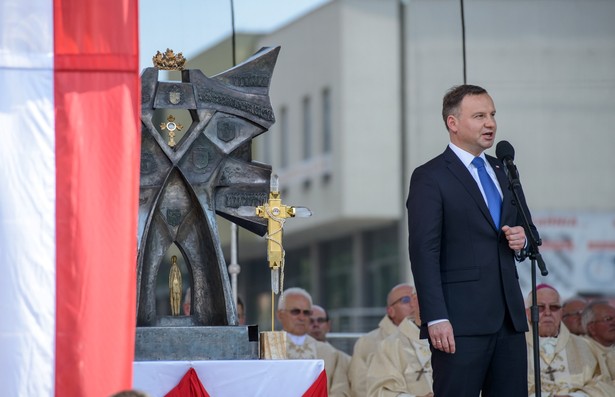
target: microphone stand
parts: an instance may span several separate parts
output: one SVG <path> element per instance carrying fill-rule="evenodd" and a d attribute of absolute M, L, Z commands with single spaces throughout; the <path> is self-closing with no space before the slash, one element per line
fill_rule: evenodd
<path fill-rule="evenodd" d="M 536 293 L 536 265 L 540 268 L 542 277 L 548 275 L 545 263 L 540 253 L 538 247 L 542 244 L 541 240 L 536 238 L 531 228 L 524 206 L 521 201 L 519 191 L 522 192 L 522 188 L 516 168 L 511 163 L 512 167 L 507 167 L 508 170 L 513 170 L 516 172 L 508 172 L 510 187 L 515 199 L 515 204 L 521 215 L 528 242 L 527 256 L 531 259 L 532 304 L 530 309 L 531 317 L 533 344 L 534 377 L 535 379 L 535 397 L 541 397 L 540 359 L 539 350 L 540 349 L 538 328 L 539 316 Z"/>

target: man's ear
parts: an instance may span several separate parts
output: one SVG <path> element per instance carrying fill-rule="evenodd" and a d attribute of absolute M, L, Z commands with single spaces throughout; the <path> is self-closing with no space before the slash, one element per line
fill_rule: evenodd
<path fill-rule="evenodd" d="M 457 122 L 458 122 L 455 116 L 453 115 L 448 115 L 447 118 L 446 123 L 448 128 L 450 132 L 457 132 Z"/>
<path fill-rule="evenodd" d="M 392 306 L 387 306 L 386 309 L 387 314 L 390 319 L 392 317 L 394 313 L 393 312 L 394 310 Z"/>
<path fill-rule="evenodd" d="M 279 319 L 277 320 L 281 322 L 282 310 L 278 309 L 276 312 L 276 318 Z"/>

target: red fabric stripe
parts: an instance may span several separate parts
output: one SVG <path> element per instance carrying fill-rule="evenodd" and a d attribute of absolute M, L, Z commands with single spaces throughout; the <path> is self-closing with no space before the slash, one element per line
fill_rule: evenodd
<path fill-rule="evenodd" d="M 210 396 L 202 384 L 194 368 L 190 368 L 183 377 L 178 384 L 165 395 L 165 397 L 210 397 Z"/>
<path fill-rule="evenodd" d="M 62 55 L 56 58 L 54 64 L 55 71 L 105 71 L 116 72 L 120 71 L 127 72 L 131 72 L 137 69 L 139 60 L 136 55 L 116 54 L 108 54 L 104 55 Z"/>
<path fill-rule="evenodd" d="M 54 0 L 55 89 L 56 123 L 56 284 L 56 396 L 106 396 L 132 387 L 132 365 L 134 354 L 136 282 L 136 246 L 140 139 L 139 134 L 139 94 L 137 0 Z"/>
<path fill-rule="evenodd" d="M 325 370 L 323 370 L 317 379 L 303 395 L 302 397 L 328 397 L 327 386 L 327 378 Z"/>

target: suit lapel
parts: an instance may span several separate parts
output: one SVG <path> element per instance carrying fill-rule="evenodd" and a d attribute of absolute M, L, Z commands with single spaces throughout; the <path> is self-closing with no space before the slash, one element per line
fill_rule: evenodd
<path fill-rule="evenodd" d="M 448 165 L 447 167 L 460 182 L 476 203 L 483 215 L 495 231 L 495 225 L 485 201 L 479 188 L 476 182 L 466 167 L 452 150 L 448 146 L 443 155 Z"/>

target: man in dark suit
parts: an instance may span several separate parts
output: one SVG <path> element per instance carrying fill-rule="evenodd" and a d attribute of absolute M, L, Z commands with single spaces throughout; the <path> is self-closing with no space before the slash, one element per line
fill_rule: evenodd
<path fill-rule="evenodd" d="M 415 170 L 412 176 L 407 204 L 409 229 L 409 251 L 413 275 L 419 299 L 422 325 L 421 336 L 429 339 L 431 345 L 435 397 L 478 397 L 482 390 L 482 397 L 514 397 L 527 396 L 527 361 L 524 333 L 528 331 L 523 298 L 519 286 L 515 258 L 522 260 L 527 238 L 517 209 L 502 162 L 483 153 L 494 145 L 496 132 L 495 107 L 491 96 L 481 86 L 463 85 L 449 89 L 443 100 L 443 117 L 450 136 L 450 144 L 443 153 Z"/>

